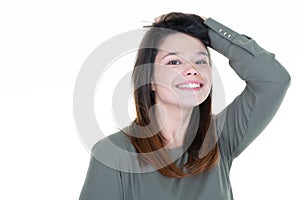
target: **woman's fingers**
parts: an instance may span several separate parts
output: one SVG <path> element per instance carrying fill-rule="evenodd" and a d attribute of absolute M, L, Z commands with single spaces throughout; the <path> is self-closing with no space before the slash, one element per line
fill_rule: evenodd
<path fill-rule="evenodd" d="M 155 23 L 157 23 L 161 21 L 164 17 L 166 15 L 161 15 L 155 18 Z"/>

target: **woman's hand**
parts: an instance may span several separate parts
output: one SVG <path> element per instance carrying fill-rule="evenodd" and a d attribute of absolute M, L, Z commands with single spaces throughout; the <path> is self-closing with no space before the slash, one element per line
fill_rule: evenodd
<path fill-rule="evenodd" d="M 165 14 L 161 15 L 155 18 L 155 23 L 158 23 L 159 22 L 164 18 Z"/>

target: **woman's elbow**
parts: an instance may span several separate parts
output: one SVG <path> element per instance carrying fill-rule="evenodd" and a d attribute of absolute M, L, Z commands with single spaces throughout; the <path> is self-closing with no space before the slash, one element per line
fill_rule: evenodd
<path fill-rule="evenodd" d="M 281 71 L 278 75 L 278 79 L 276 81 L 277 85 L 283 88 L 283 89 L 287 89 L 290 86 L 291 82 L 291 77 L 289 73 L 288 73 L 283 67 Z"/>

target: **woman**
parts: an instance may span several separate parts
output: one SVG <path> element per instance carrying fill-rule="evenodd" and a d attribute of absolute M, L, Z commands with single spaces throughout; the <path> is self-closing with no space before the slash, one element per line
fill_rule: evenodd
<path fill-rule="evenodd" d="M 156 199 L 160 200 L 171 199 L 213 199 L 233 199 L 229 176 L 230 168 L 233 160 L 251 143 L 266 126 L 272 118 L 280 105 L 290 82 L 290 75 L 275 58 L 274 54 L 268 52 L 259 46 L 249 37 L 241 35 L 216 21 L 210 18 L 205 19 L 193 14 L 169 13 L 158 18 L 147 32 L 140 46 L 132 76 L 137 117 L 128 127 L 98 142 L 93 148 L 93 153 L 86 179 L 80 196 L 80 200 L 105 199 L 135 199 L 139 200 Z M 235 71 L 246 83 L 246 87 L 238 97 L 220 113 L 214 117 L 211 113 L 211 89 L 212 85 L 211 64 L 208 47 L 212 48 L 227 57 L 231 66 Z M 129 154 L 121 154 L 111 146 L 116 146 Z"/>

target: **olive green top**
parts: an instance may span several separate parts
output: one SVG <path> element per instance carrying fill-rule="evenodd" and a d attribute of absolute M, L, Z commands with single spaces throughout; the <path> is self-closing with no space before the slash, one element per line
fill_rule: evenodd
<path fill-rule="evenodd" d="M 274 54 L 268 52 L 262 48 L 252 39 L 247 36 L 239 34 L 209 17 L 205 22 L 209 29 L 209 34 L 211 41 L 211 47 L 228 58 L 230 65 L 242 80 L 246 81 L 246 86 L 242 93 L 229 105 L 220 113 L 213 118 L 214 130 L 218 136 L 218 143 L 220 151 L 220 161 L 214 168 L 199 175 L 179 179 L 166 177 L 149 167 L 142 170 L 133 154 L 135 150 L 127 137 L 120 131 L 111 135 L 106 138 L 101 140 L 93 146 L 91 159 L 85 182 L 80 195 L 80 200 L 169 200 L 173 199 L 190 200 L 232 200 L 233 196 L 229 176 L 231 165 L 233 160 L 260 134 L 273 117 L 280 105 L 287 89 L 290 83 L 290 77 L 287 71 L 283 67 L 275 58 Z M 187 159 L 187 152 L 183 151 L 181 156 L 174 162 L 179 165 L 185 163 Z M 172 149 L 176 151 L 181 149 Z"/>

